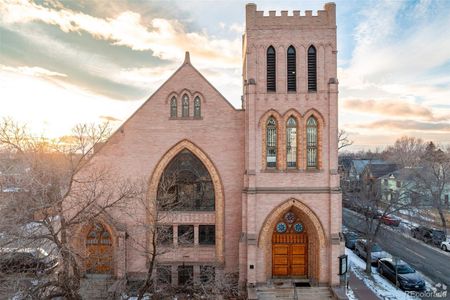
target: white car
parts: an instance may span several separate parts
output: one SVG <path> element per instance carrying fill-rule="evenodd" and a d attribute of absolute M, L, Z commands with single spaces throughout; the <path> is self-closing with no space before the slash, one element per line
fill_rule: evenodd
<path fill-rule="evenodd" d="M 448 239 L 442 242 L 441 243 L 440 248 L 445 251 L 450 251 L 450 239 Z"/>

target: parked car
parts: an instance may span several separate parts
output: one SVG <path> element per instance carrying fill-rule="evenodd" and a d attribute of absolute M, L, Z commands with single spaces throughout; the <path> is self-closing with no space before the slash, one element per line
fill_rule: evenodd
<path fill-rule="evenodd" d="M 403 261 L 399 260 L 395 261 L 390 258 L 383 258 L 378 261 L 378 272 L 392 282 L 398 287 L 403 290 L 424 291 L 426 288 L 425 281 L 413 268 Z"/>
<path fill-rule="evenodd" d="M 41 248 L 0 248 L 0 272 L 6 273 L 27 272 L 49 272 L 55 269 L 58 265 L 58 260 L 55 256 L 49 255 L 46 251 Z"/>
<path fill-rule="evenodd" d="M 370 253 L 371 262 L 372 264 L 376 264 L 377 263 L 379 259 L 389 257 L 389 254 L 382 250 L 380 246 L 376 243 L 372 243 L 372 247 L 369 252 L 368 246 L 366 240 L 361 239 L 356 241 L 355 246 L 355 252 L 357 255 L 365 260 L 367 259 L 368 253 Z"/>
<path fill-rule="evenodd" d="M 420 226 L 413 228 L 411 231 L 413 237 L 420 240 L 424 241 L 425 243 L 432 244 L 438 246 L 442 245 L 441 244 L 446 238 L 444 231 L 436 229 L 429 228 L 425 226 Z"/>
<path fill-rule="evenodd" d="M 393 226 L 397 227 L 399 226 L 401 221 L 400 219 L 393 216 L 385 215 L 383 215 L 380 219 L 380 221 L 384 224 L 389 226 Z"/>
<path fill-rule="evenodd" d="M 447 240 L 442 241 L 440 247 L 442 250 L 446 251 L 450 251 L 450 241 L 449 239 L 445 239 Z"/>
<path fill-rule="evenodd" d="M 346 231 L 348 232 L 343 232 L 345 243 L 345 247 L 346 247 L 353 250 L 355 249 L 355 244 L 357 240 L 361 238 L 361 237 L 358 233 L 350 231 Z"/>

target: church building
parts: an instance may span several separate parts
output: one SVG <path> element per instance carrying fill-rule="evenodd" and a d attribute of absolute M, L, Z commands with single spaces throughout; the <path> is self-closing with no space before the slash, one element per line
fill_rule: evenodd
<path fill-rule="evenodd" d="M 148 203 L 172 199 L 157 207 L 165 217 L 158 221 L 166 233 L 162 247 L 169 249 L 157 258 L 157 272 L 175 286 L 185 283 L 188 278 L 200 279 L 205 272 L 238 274 L 242 286 L 257 286 L 278 278 L 295 278 L 306 281 L 313 286 L 335 286 L 339 284 L 339 256 L 345 252 L 340 237 L 342 217 L 338 170 L 338 99 L 336 21 L 335 3 L 327 3 L 318 13 L 294 11 L 268 12 L 258 11 L 255 4 L 246 4 L 246 24 L 243 39 L 243 85 L 242 108 L 236 110 L 195 67 L 195 58 L 187 53 L 182 64 L 173 74 L 109 139 L 93 157 L 93 164 L 110 163 L 116 172 L 127 178 L 145 178 Z M 117 279 L 145 275 L 150 257 L 136 245 L 148 247 L 151 237 L 145 230 L 145 222 L 151 222 L 146 209 L 137 201 L 132 208 L 135 215 L 119 210 L 102 217 L 91 229 L 80 232 L 86 251 L 95 251 L 95 247 L 101 247 L 111 258 L 101 266 L 95 268 L 87 259 L 86 272 L 109 273 Z M 95 236 L 104 236 L 109 242 L 96 244 Z"/>

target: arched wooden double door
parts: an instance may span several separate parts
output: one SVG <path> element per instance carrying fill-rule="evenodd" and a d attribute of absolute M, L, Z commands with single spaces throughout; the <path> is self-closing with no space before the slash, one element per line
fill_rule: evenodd
<path fill-rule="evenodd" d="M 111 236 L 108 230 L 104 228 L 104 226 L 99 223 L 95 223 L 90 229 L 87 235 L 86 242 L 86 249 L 87 253 L 86 258 L 86 269 L 88 273 L 108 274 L 112 273 L 112 266 L 113 252 L 112 241 Z"/>
<path fill-rule="evenodd" d="M 289 211 L 278 220 L 273 231 L 272 240 L 272 275 L 275 277 L 307 277 L 308 253 L 307 248 L 308 242 L 307 233 L 302 223 L 294 212 Z"/>

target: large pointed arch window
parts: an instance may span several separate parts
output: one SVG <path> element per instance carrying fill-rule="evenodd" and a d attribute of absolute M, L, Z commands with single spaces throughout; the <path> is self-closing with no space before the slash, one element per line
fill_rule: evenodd
<path fill-rule="evenodd" d="M 273 46 L 270 46 L 267 50 L 267 91 L 271 92 L 275 92 L 276 90 L 276 54 L 275 50 Z"/>
<path fill-rule="evenodd" d="M 201 117 L 201 102 L 199 97 L 197 97 L 199 96 L 195 97 L 194 102 L 194 117 L 199 118 Z"/>
<path fill-rule="evenodd" d="M 287 90 L 290 91 L 296 91 L 296 52 L 294 47 L 290 46 L 287 51 Z"/>
<path fill-rule="evenodd" d="M 295 118 L 294 117 L 290 117 L 287 121 L 286 126 L 286 151 L 287 167 L 290 168 L 295 168 L 297 165 L 297 123 Z"/>
<path fill-rule="evenodd" d="M 311 92 L 317 91 L 317 58 L 316 49 L 314 46 L 310 46 L 308 50 L 308 91 L 313 91 Z"/>
<path fill-rule="evenodd" d="M 175 156 L 167 166 L 162 175 L 158 187 L 158 204 L 160 209 L 164 211 L 215 211 L 215 198 L 213 182 L 209 173 L 204 164 L 189 150 L 185 149 Z"/>
<path fill-rule="evenodd" d="M 270 117 L 267 122 L 266 127 L 266 166 L 270 168 L 274 168 L 276 167 L 277 159 L 277 125 L 275 119 L 272 117 Z"/>
<path fill-rule="evenodd" d="M 184 95 L 182 99 L 182 117 L 189 117 L 189 97 L 186 95 Z"/>
<path fill-rule="evenodd" d="M 307 122 L 306 135 L 307 133 L 307 167 L 310 168 L 317 168 L 318 166 L 318 128 L 317 121 L 314 117 L 310 117 Z"/>
<path fill-rule="evenodd" d="M 172 97 L 170 104 L 170 116 L 173 117 L 177 117 L 177 101 L 176 97 Z"/>

